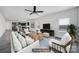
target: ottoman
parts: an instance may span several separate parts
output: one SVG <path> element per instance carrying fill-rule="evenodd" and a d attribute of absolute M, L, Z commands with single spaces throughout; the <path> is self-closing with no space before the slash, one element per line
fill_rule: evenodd
<path fill-rule="evenodd" d="M 44 32 L 44 34 L 43 32 L 44 37 L 49 37 L 49 33 Z"/>

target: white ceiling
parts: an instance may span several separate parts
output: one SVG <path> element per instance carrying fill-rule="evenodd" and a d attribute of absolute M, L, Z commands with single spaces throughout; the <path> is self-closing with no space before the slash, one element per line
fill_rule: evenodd
<path fill-rule="evenodd" d="M 30 12 L 24 10 L 26 9 L 30 10 L 34 10 L 32 8 L 34 7 L 32 6 L 0 6 L 0 11 L 4 16 L 5 17 L 10 20 L 12 20 L 17 19 L 15 20 L 20 19 L 26 19 L 24 20 L 32 19 L 43 16 L 48 14 L 57 12 L 62 11 L 67 9 L 74 8 L 74 6 L 37 6 L 37 10 L 43 11 L 45 12 L 41 13 L 38 15 L 34 14 L 30 15 L 29 16 Z"/>

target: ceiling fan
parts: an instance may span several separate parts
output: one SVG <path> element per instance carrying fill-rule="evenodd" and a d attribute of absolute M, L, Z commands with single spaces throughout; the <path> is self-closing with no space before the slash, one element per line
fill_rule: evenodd
<path fill-rule="evenodd" d="M 38 8 L 35 6 L 33 6 L 33 11 L 31 10 L 25 9 L 25 11 L 27 11 L 31 12 L 30 15 L 34 14 L 43 13 L 43 11 L 39 11 L 35 10 Z"/>

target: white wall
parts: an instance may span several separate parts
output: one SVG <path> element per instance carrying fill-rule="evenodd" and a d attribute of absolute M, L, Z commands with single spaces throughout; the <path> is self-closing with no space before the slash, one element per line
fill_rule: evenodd
<path fill-rule="evenodd" d="M 12 22 L 11 21 L 7 21 L 6 19 L 6 29 L 8 30 L 12 30 Z"/>
<path fill-rule="evenodd" d="M 3 16 L 0 14 L 0 38 L 2 36 L 6 29 L 6 22 Z"/>
<path fill-rule="evenodd" d="M 79 42 L 79 6 L 77 9 L 77 42 Z"/>
<path fill-rule="evenodd" d="M 39 24 L 41 29 L 43 27 L 41 26 L 45 23 L 50 23 L 52 31 L 53 30 L 57 30 L 55 31 L 59 30 L 59 21 L 58 23 L 59 19 L 64 18 L 70 18 L 70 23 L 76 25 L 77 25 L 77 8 L 72 8 L 74 9 L 65 10 L 57 13 L 51 14 L 47 16 L 45 16 L 35 20 L 35 22 L 39 22 L 40 23 L 36 24 L 37 26 Z"/>
<path fill-rule="evenodd" d="M 78 9 L 77 12 L 77 16 L 78 14 L 77 19 L 78 17 L 77 23 L 79 28 L 79 7 L 76 9 Z"/>

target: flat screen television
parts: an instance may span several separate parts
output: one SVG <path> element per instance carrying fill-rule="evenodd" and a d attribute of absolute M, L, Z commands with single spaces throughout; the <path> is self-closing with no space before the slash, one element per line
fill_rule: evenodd
<path fill-rule="evenodd" d="M 50 24 L 43 24 L 43 29 L 50 29 Z"/>
<path fill-rule="evenodd" d="M 19 23 L 23 26 L 26 26 L 26 23 Z"/>

